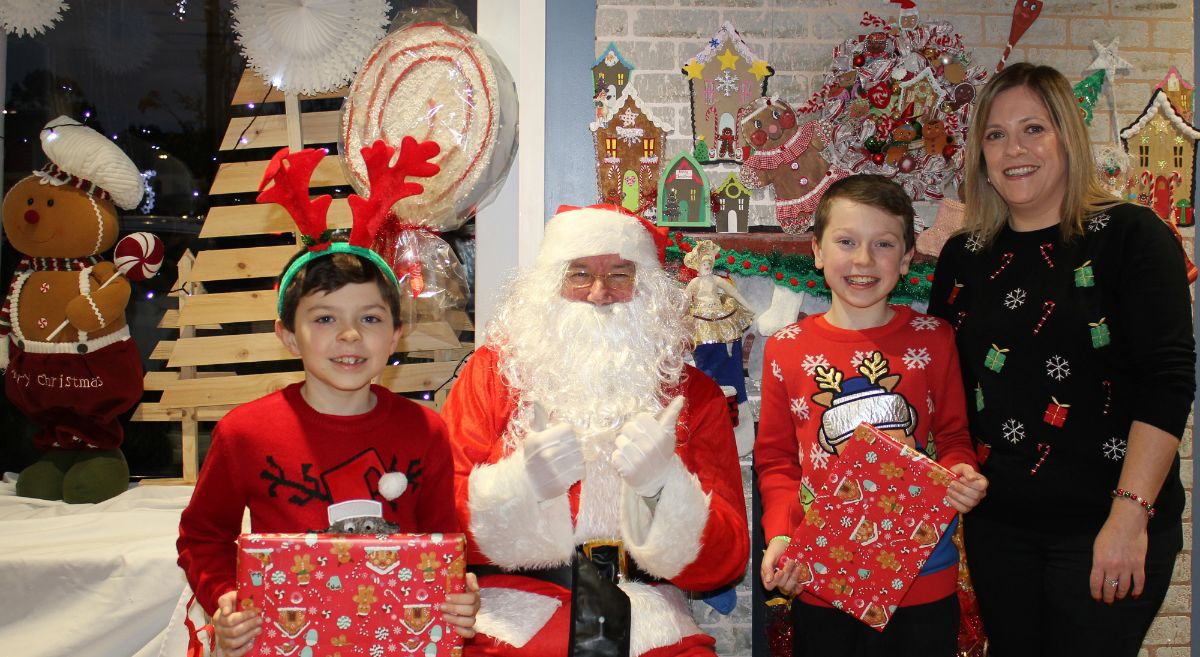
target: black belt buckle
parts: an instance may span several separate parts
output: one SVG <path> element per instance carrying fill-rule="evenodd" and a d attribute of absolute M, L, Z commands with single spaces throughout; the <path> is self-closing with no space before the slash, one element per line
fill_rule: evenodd
<path fill-rule="evenodd" d="M 628 563 L 626 553 L 620 541 L 588 541 L 581 546 L 584 556 L 591 560 L 599 572 L 615 584 L 628 579 Z"/>

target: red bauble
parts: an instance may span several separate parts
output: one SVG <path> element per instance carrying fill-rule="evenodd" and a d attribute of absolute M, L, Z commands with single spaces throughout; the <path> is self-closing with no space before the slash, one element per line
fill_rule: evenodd
<path fill-rule="evenodd" d="M 885 159 L 885 155 L 882 153 L 872 153 L 871 156 L 871 160 L 874 164 L 878 165 L 882 165 Z"/>
<path fill-rule="evenodd" d="M 860 54 L 856 54 L 853 58 L 853 65 L 856 67 L 862 67 L 865 63 L 865 57 Z"/>
<path fill-rule="evenodd" d="M 800 282 L 795 278 L 794 277 L 789 279 L 789 284 L 793 286 L 797 286 Z"/>
<path fill-rule="evenodd" d="M 736 260 L 734 256 L 733 255 L 729 255 L 726 259 L 729 265 L 730 264 L 734 264 Z"/>
<path fill-rule="evenodd" d="M 761 272 L 765 272 L 769 269 L 767 265 L 763 264 L 759 266 L 758 271 Z"/>
<path fill-rule="evenodd" d="M 746 260 L 747 261 L 743 261 L 742 265 L 743 269 L 747 269 L 751 268 L 752 264 L 750 261 Z"/>
<path fill-rule="evenodd" d="M 810 280 L 808 281 L 807 282 L 807 286 L 810 288 L 815 288 L 816 284 L 814 280 Z"/>
<path fill-rule="evenodd" d="M 947 159 L 952 158 L 957 149 L 957 147 L 951 144 L 948 144 L 942 148 L 942 155 Z"/>
<path fill-rule="evenodd" d="M 775 272 L 775 277 L 777 281 L 782 281 L 784 276 L 785 275 L 781 272 Z"/>

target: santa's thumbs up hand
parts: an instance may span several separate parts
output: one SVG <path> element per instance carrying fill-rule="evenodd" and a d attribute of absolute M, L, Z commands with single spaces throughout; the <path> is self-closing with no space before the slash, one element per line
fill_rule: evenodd
<path fill-rule="evenodd" d="M 524 462 L 526 472 L 534 492 L 539 501 L 544 501 L 566 494 L 572 485 L 582 477 L 584 466 L 582 450 L 572 426 L 567 423 L 557 423 L 547 428 L 547 416 L 541 406 L 535 403 L 533 418 L 523 444 Z"/>
<path fill-rule="evenodd" d="M 641 496 L 649 498 L 658 495 L 664 485 L 671 457 L 674 453 L 676 435 L 675 426 L 684 404 L 684 397 L 678 396 L 656 417 L 648 413 L 639 413 L 622 427 L 616 440 L 611 462 L 629 486 Z"/>

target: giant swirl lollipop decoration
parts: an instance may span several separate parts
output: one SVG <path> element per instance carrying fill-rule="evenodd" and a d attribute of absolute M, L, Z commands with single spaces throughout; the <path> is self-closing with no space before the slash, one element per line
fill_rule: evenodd
<path fill-rule="evenodd" d="M 369 180 L 360 153 L 363 146 L 379 140 L 398 147 L 404 134 L 441 145 L 441 154 L 436 160 L 440 173 L 422 182 L 426 193 L 400 200 L 392 208 L 392 216 L 372 247 L 397 270 L 397 276 L 408 275 L 413 296 L 419 299 L 417 312 L 436 320 L 446 308 L 460 306 L 465 300 L 466 284 L 457 258 L 438 234 L 456 229 L 493 198 L 511 165 L 516 145 L 516 89 L 506 68 L 490 48 L 471 31 L 439 21 L 418 20 L 407 24 L 387 35 L 367 58 L 353 82 L 343 107 L 341 149 L 350 182 L 360 194 L 369 193 Z"/>

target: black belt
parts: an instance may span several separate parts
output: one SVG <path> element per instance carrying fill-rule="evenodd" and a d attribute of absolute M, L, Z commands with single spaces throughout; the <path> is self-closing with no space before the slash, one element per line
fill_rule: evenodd
<path fill-rule="evenodd" d="M 662 583 L 667 581 L 645 572 L 617 543 L 606 543 L 591 542 L 577 548 L 577 553 L 589 558 L 602 576 L 614 583 L 632 580 L 641 583 Z M 528 577 L 554 584 L 568 590 L 572 588 L 572 565 L 543 568 L 529 568 L 509 570 L 490 564 L 470 565 L 468 569 L 479 577 L 498 575 L 506 575 Z"/>
<path fill-rule="evenodd" d="M 473 565 L 468 568 L 478 576 L 495 575 L 511 575 L 528 577 L 552 583 L 571 592 L 571 623 L 566 655 L 570 657 L 629 657 L 631 612 L 629 598 L 617 585 L 622 581 L 634 580 L 647 583 L 664 581 L 643 571 L 625 551 L 619 542 L 590 542 L 576 548 L 571 565 L 550 568 L 507 570 L 491 565 Z"/>

